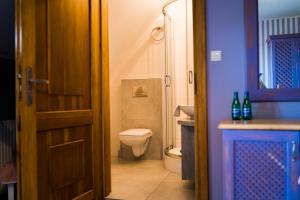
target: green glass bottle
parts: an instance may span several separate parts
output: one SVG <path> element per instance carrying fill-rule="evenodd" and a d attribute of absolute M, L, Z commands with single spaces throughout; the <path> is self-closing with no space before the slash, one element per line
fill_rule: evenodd
<path fill-rule="evenodd" d="M 238 95 L 238 92 L 234 92 L 234 95 L 232 105 L 232 120 L 240 120 L 241 118 L 241 107 Z"/>
<path fill-rule="evenodd" d="M 251 103 L 249 97 L 249 93 L 247 90 L 244 94 L 244 99 L 242 107 L 242 119 L 245 120 L 251 120 L 252 118 L 252 114 Z"/>

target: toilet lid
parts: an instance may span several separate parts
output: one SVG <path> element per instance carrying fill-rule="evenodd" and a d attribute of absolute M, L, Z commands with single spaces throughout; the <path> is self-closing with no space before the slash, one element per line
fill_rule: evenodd
<path fill-rule="evenodd" d="M 152 134 L 152 131 L 148 129 L 128 129 L 128 130 L 121 132 L 120 135 L 127 136 L 143 136 L 148 134 Z"/>

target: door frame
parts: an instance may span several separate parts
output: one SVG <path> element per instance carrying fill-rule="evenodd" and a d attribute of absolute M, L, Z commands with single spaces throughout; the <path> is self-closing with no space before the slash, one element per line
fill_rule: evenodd
<path fill-rule="evenodd" d="M 35 10 L 36 0 L 15 0 L 15 28 L 16 76 L 16 126 L 17 148 L 16 152 L 17 162 L 17 198 L 20 200 L 38 200 L 37 161 L 37 147 L 36 128 L 37 120 L 35 106 L 27 106 L 26 103 L 26 66 L 32 66 L 34 76 L 36 67 L 35 62 L 36 58 L 35 55 L 36 49 L 34 48 L 36 35 L 36 24 L 31 20 L 35 18 Z M 93 199 L 102 199 L 104 195 L 104 180 L 103 182 L 104 161 L 103 154 L 104 148 L 102 138 L 103 131 L 110 128 L 106 126 L 105 119 L 101 113 L 108 113 L 105 109 L 103 110 L 105 102 L 105 94 L 101 91 L 101 87 L 105 87 L 105 73 L 107 56 L 106 56 L 108 40 L 104 33 L 105 27 L 100 22 L 104 20 L 105 14 L 105 1 L 94 0 L 90 0 L 90 24 L 91 52 L 90 56 L 91 62 L 91 96 L 93 119 L 92 149 L 93 169 L 93 186 L 94 188 Z M 33 105 L 35 105 L 36 94 L 33 90 Z M 19 93 L 19 82 L 20 82 L 23 90 Z M 19 71 L 23 77 L 19 80 L 18 77 Z"/>
<path fill-rule="evenodd" d="M 195 101 L 195 174 L 196 178 L 195 182 L 196 190 L 196 199 L 201 200 L 209 200 L 209 190 L 208 167 L 208 136 L 207 97 L 207 77 L 206 36 L 206 0 L 193 0 L 193 20 L 194 42 L 194 67 L 196 80 L 195 84 L 196 88 Z"/>
<path fill-rule="evenodd" d="M 194 52 L 194 62 L 195 84 L 195 175 L 196 197 L 197 200 L 209 200 L 208 168 L 208 138 L 207 115 L 207 89 L 206 44 L 206 0 L 193 0 L 193 18 Z M 111 191 L 111 172 L 110 133 L 109 129 L 110 121 L 109 106 L 110 108 L 109 95 L 109 52 L 108 45 L 109 47 L 108 38 L 108 0 L 101 0 L 102 7 L 101 10 L 101 44 L 102 42 L 101 51 L 101 64 L 102 78 L 101 82 L 102 96 L 102 122 L 101 120 L 102 127 L 103 143 L 104 149 L 103 155 L 104 159 L 103 168 L 103 173 L 104 183 L 103 185 L 104 197 L 108 195 Z"/>

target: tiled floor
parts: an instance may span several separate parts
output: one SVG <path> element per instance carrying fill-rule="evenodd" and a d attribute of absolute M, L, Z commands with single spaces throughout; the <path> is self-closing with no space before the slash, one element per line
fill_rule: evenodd
<path fill-rule="evenodd" d="M 194 183 L 187 181 L 182 181 L 180 175 L 173 173 L 166 170 L 163 165 L 163 161 L 159 160 L 143 160 L 133 161 L 115 160 L 112 164 L 112 192 L 107 199 L 108 200 L 116 199 L 133 200 L 166 200 L 170 199 L 175 200 L 194 200 L 195 198 Z"/>

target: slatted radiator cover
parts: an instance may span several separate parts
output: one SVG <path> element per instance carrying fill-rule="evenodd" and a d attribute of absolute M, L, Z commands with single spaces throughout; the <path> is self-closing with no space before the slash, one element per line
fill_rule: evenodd
<path fill-rule="evenodd" d="M 1 167 L 8 162 L 9 162 L 15 159 L 16 140 L 16 136 L 15 121 L 13 120 L 8 120 L 6 121 L 0 121 L 0 167 Z"/>

